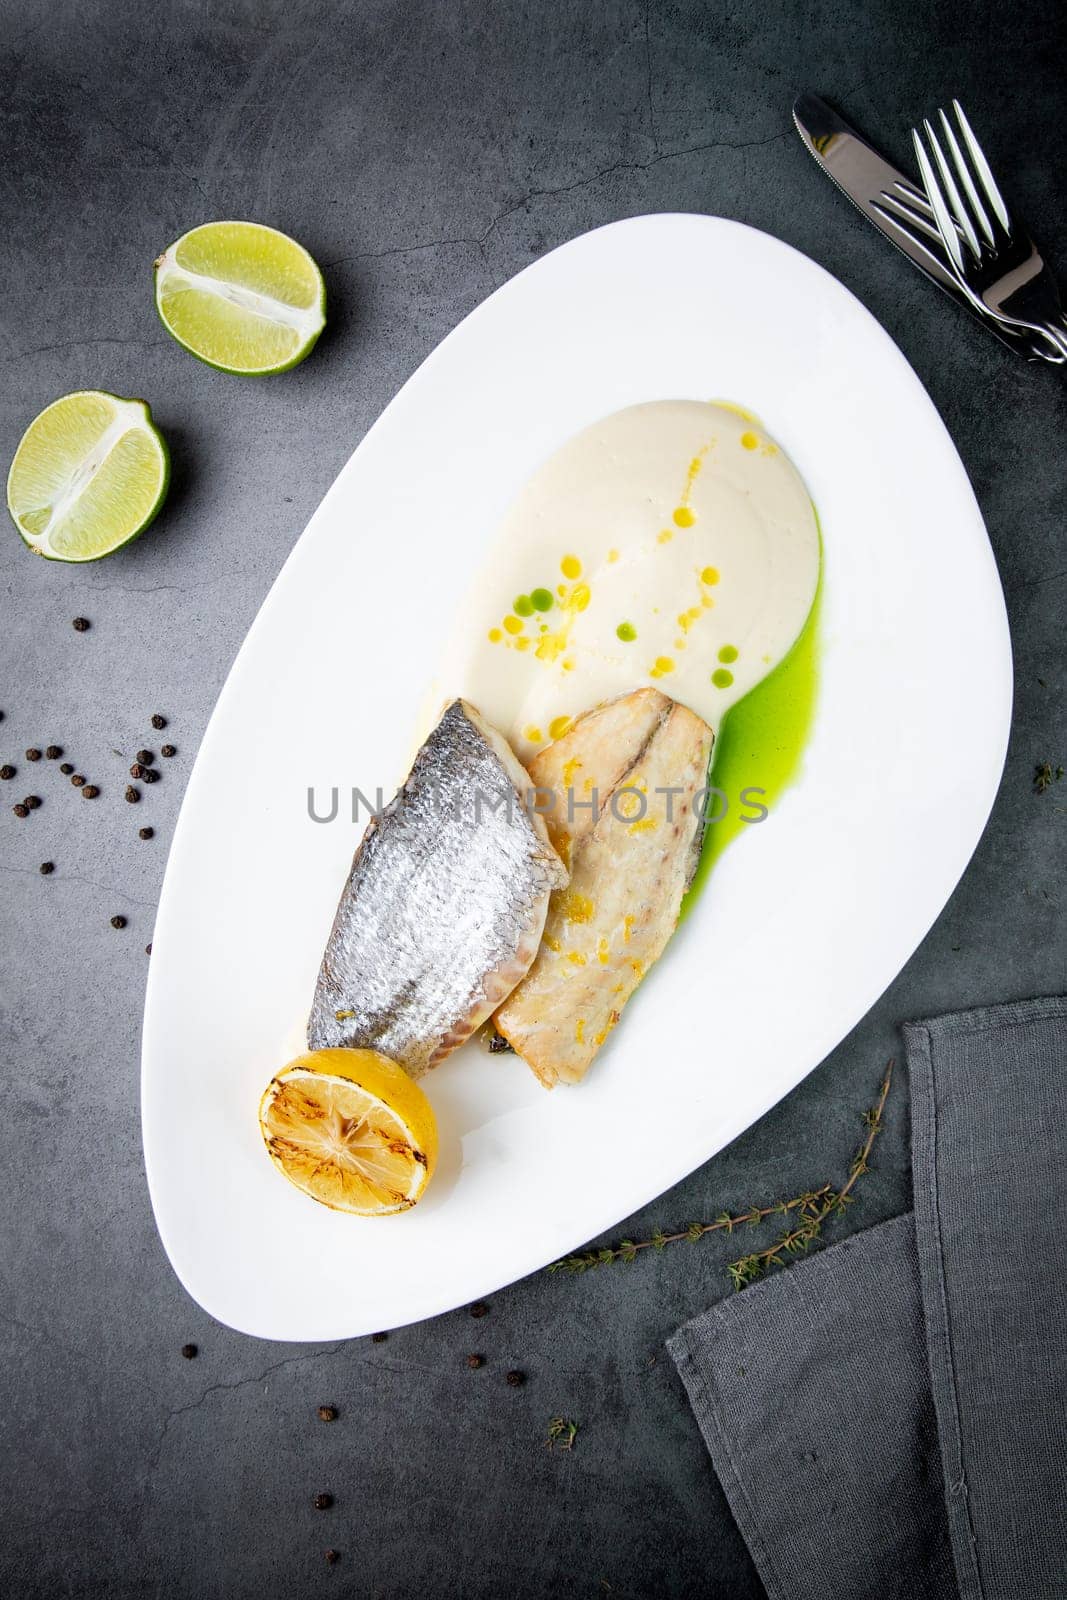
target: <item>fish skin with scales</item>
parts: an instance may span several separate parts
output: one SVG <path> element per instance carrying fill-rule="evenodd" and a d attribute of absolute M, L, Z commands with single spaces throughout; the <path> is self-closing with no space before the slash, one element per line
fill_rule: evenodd
<path fill-rule="evenodd" d="M 467 701 L 454 700 L 416 755 L 409 777 L 381 815 L 371 821 L 355 853 L 320 968 L 307 1033 L 309 1048 L 371 1047 L 391 1057 L 415 1078 L 440 1062 L 485 1022 L 527 972 L 537 953 L 552 891 L 567 884 L 567 871 L 549 841 L 544 820 L 527 803 L 532 783 L 508 744 Z"/>

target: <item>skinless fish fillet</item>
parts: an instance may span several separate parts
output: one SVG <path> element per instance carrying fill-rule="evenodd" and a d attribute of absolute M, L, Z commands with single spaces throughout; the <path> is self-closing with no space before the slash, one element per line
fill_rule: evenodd
<path fill-rule="evenodd" d="M 658 695 L 654 724 L 609 796 L 602 796 L 602 809 L 593 827 L 571 842 L 571 883 L 553 894 L 540 950 L 531 970 L 495 1015 L 496 1026 L 547 1087 L 580 1081 L 618 1020 L 628 999 L 663 951 L 676 926 L 682 898 L 699 860 L 702 820 L 694 814 L 701 803 L 713 739 L 712 729 L 689 710 Z M 537 785 L 545 782 L 547 771 L 560 778 L 565 770 L 549 748 L 535 759 L 529 772 Z M 567 735 L 573 752 L 582 748 L 583 717 Z M 651 704 L 626 707 L 630 721 L 642 716 L 646 727 Z M 594 724 L 594 748 L 603 729 Z M 560 791 L 556 811 L 566 802 Z"/>
<path fill-rule="evenodd" d="M 484 1022 L 529 969 L 539 946 L 551 890 L 567 883 L 567 872 L 550 844 L 543 819 L 528 810 L 530 778 L 505 741 L 469 703 L 453 701 L 417 755 L 408 779 L 390 805 L 369 825 L 356 852 L 322 962 L 308 1028 L 309 1047 L 373 1047 L 395 1059 L 414 1077 L 437 1064 Z"/>
<path fill-rule="evenodd" d="M 555 799 L 544 811 L 550 841 L 566 863 L 580 843 L 591 831 L 602 810 L 674 703 L 655 689 L 645 688 L 621 696 L 583 715 L 565 735 L 538 752 L 529 769 L 532 782 L 540 789 L 551 790 Z"/>

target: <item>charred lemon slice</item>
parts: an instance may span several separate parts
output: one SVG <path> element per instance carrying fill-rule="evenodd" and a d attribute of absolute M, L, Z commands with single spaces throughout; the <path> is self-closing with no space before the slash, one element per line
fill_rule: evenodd
<path fill-rule="evenodd" d="M 433 1172 L 437 1151 L 437 1129 L 430 1102 L 418 1085 L 391 1059 L 371 1049 L 331 1048 L 299 1056 L 270 1081 L 260 1104 L 260 1127 L 274 1165 L 299 1189 L 330 1208 L 364 1216 L 386 1215 L 410 1209 L 420 1199 Z"/>

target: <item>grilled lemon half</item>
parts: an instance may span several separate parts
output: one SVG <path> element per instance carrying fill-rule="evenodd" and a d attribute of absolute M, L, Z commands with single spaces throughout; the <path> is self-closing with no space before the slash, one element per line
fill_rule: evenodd
<path fill-rule="evenodd" d="M 374 1050 L 335 1048 L 310 1052 L 295 1059 L 269 1083 L 260 1103 L 260 1127 L 269 1153 L 277 1168 L 299 1189 L 322 1204 L 357 1216 L 380 1216 L 408 1210 L 421 1198 L 433 1173 L 437 1154 L 437 1126 L 428 1097 L 394 1061 Z"/>

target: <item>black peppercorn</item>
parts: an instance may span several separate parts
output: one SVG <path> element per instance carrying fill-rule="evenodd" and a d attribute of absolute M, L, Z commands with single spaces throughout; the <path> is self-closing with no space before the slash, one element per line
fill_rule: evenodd
<path fill-rule="evenodd" d="M 166 758 L 173 758 L 177 753 L 176 747 L 172 744 L 165 744 L 161 746 L 161 755 Z"/>
<path fill-rule="evenodd" d="M 62 756 L 63 752 L 62 747 L 52 744 L 47 747 L 45 751 L 46 758 L 50 760 L 57 760 Z"/>
<path fill-rule="evenodd" d="M 42 862 L 39 869 L 41 874 L 46 876 L 54 873 L 55 869 L 54 863 L 50 861 Z"/>
<path fill-rule="evenodd" d="M 84 775 L 76 774 L 71 777 L 70 781 L 74 787 L 82 787 L 86 782 Z"/>
<path fill-rule="evenodd" d="M 467 1366 L 474 1371 L 484 1366 L 484 1358 L 482 1355 L 473 1353 L 467 1356 Z"/>
<path fill-rule="evenodd" d="M 139 831 L 138 837 L 143 840 L 147 840 L 154 837 L 154 829 L 151 827 L 142 827 Z"/>
<path fill-rule="evenodd" d="M 24 818 L 29 815 L 29 809 L 25 804 L 20 802 L 15 804 L 12 809 L 14 813 L 17 817 Z"/>
<path fill-rule="evenodd" d="M 42 752 L 38 748 L 32 747 L 25 750 L 25 758 L 31 762 L 36 762 L 40 761 Z"/>
<path fill-rule="evenodd" d="M 324 1552 L 326 1562 L 331 1565 L 336 1564 L 340 1558 L 337 1550 L 330 1548 Z"/>
<path fill-rule="evenodd" d="M 125 798 L 128 803 L 138 803 L 141 797 L 140 791 L 132 785 L 128 785 L 125 791 Z"/>
<path fill-rule="evenodd" d="M 73 773 L 74 769 L 72 764 L 68 762 L 61 763 L 60 770 L 64 775 L 69 776 Z"/>
<path fill-rule="evenodd" d="M 76 631 L 81 632 L 87 631 L 90 627 L 90 623 L 88 619 L 79 616 L 74 619 L 72 625 Z"/>
<path fill-rule="evenodd" d="M 136 761 L 141 764 L 146 765 L 151 765 L 155 759 L 152 751 L 145 749 L 141 749 L 136 754 Z"/>
<path fill-rule="evenodd" d="M 318 1408 L 317 1414 L 320 1420 L 324 1422 L 331 1422 L 337 1419 L 337 1411 L 333 1406 L 323 1405 Z"/>
<path fill-rule="evenodd" d="M 146 956 L 150 956 L 152 952 L 152 944 L 151 942 L 145 946 L 145 952 Z"/>
<path fill-rule="evenodd" d="M 377 1332 L 372 1335 L 372 1342 L 377 1343 L 385 1342 L 388 1336 L 386 1332 Z"/>
<path fill-rule="evenodd" d="M 470 1313 L 472 1317 L 479 1318 L 483 1317 L 488 1314 L 489 1307 L 483 1302 L 476 1302 L 470 1306 Z"/>
<path fill-rule="evenodd" d="M 167 724 L 166 719 L 161 714 L 157 713 L 152 715 L 150 719 L 152 727 L 158 730 L 165 728 Z"/>
<path fill-rule="evenodd" d="M 136 762 L 129 768 L 130 776 L 135 779 L 141 779 L 143 775 L 144 769 L 140 762 Z"/>
<path fill-rule="evenodd" d="M 116 929 L 122 929 L 126 927 L 127 923 L 126 917 L 121 915 L 116 915 L 111 917 L 110 922 L 111 926 Z"/>
<path fill-rule="evenodd" d="M 12 764 L 4 764 L 0 769 L 0 779 L 9 780 L 16 776 L 17 770 Z"/>
<path fill-rule="evenodd" d="M 142 781 L 146 783 L 153 783 L 158 781 L 160 775 L 158 771 L 151 767 L 142 767 Z"/>
<path fill-rule="evenodd" d="M 333 1504 L 333 1497 L 329 1493 L 321 1492 L 315 1495 L 313 1503 L 316 1510 L 328 1510 Z"/>
<path fill-rule="evenodd" d="M 509 1386 L 516 1387 L 520 1387 L 526 1382 L 526 1377 L 523 1372 L 516 1370 L 511 1370 L 506 1375 L 506 1380 Z"/>
<path fill-rule="evenodd" d="M 82 788 L 82 797 L 89 800 L 94 799 L 99 796 L 100 792 L 99 788 L 95 785 L 91 784 L 85 784 Z"/>
<path fill-rule="evenodd" d="M 181 1348 L 181 1355 L 188 1360 L 194 1359 L 198 1354 L 198 1346 L 194 1343 L 186 1343 Z"/>
<path fill-rule="evenodd" d="M 33 795 L 24 796 L 23 804 L 30 810 L 34 810 L 40 807 L 42 803 L 40 797 Z"/>

